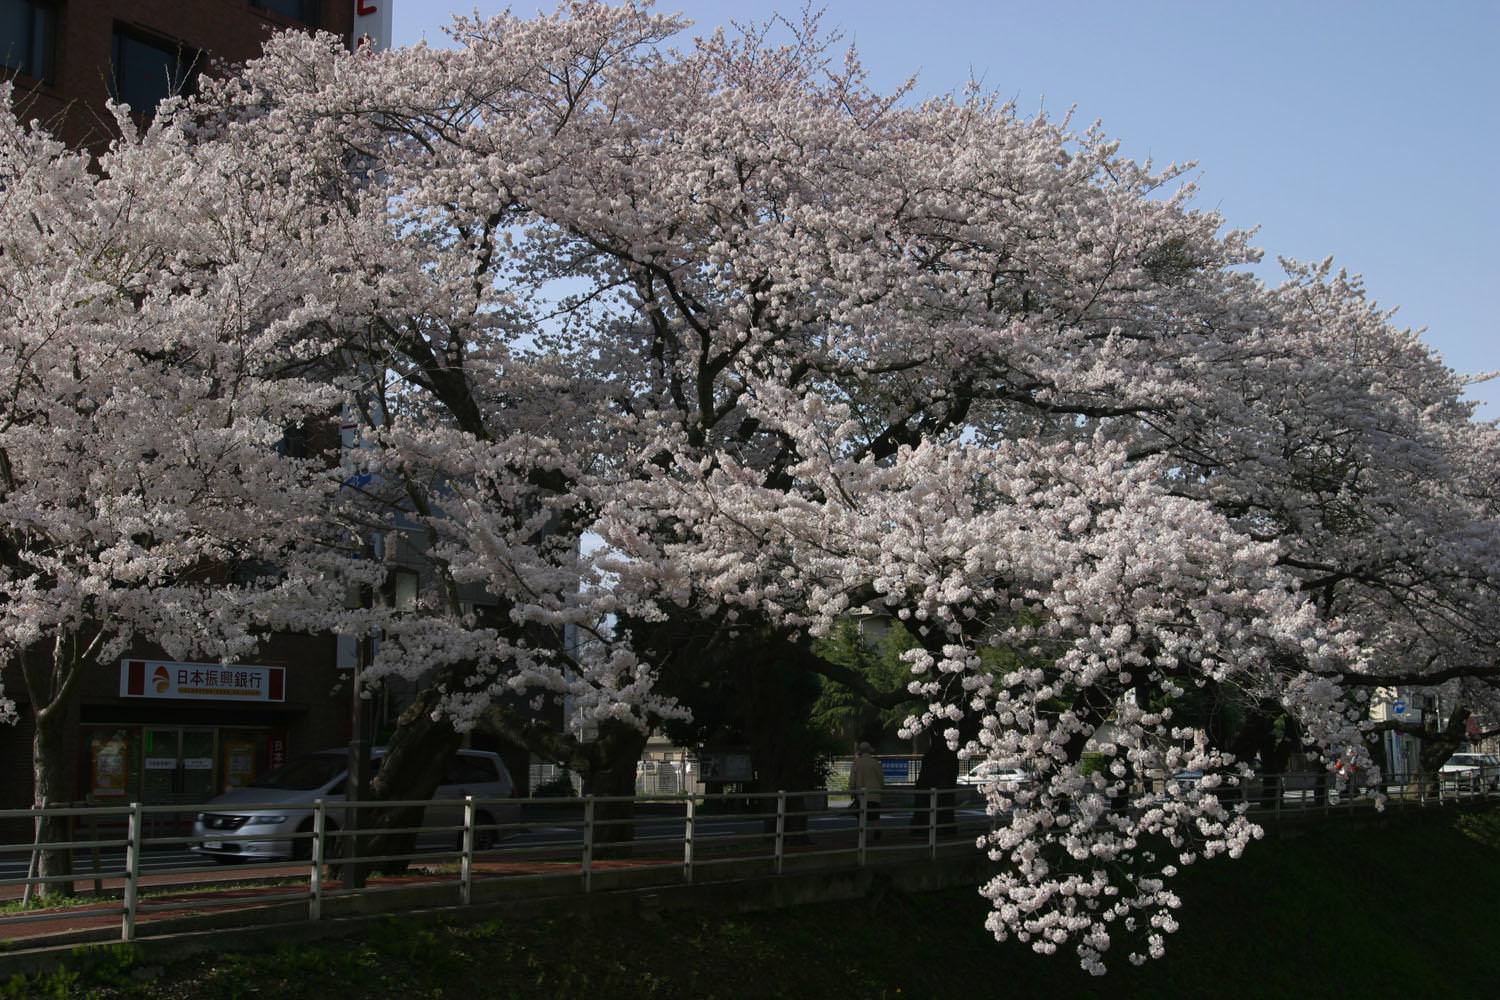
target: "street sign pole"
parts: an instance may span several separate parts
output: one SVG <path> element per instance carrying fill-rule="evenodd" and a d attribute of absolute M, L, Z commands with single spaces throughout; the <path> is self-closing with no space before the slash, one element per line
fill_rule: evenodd
<path fill-rule="evenodd" d="M 367 798 L 369 762 L 369 742 L 363 727 L 363 699 L 361 695 L 361 670 L 371 653 L 369 633 L 360 637 L 353 673 L 351 721 L 346 798 L 351 807 L 345 810 L 346 844 L 344 869 L 346 886 L 357 889 L 365 886 L 365 872 L 363 864 L 356 860 L 362 855 L 363 845 L 360 833 L 363 825 L 363 816 L 358 804 Z"/>

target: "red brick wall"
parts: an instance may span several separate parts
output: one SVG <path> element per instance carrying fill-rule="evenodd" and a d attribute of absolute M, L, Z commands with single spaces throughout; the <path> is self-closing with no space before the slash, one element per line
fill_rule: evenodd
<path fill-rule="evenodd" d="M 247 0 L 59 0 L 53 83 L 45 85 L 23 77 L 17 80 L 17 100 L 24 106 L 24 118 L 61 123 L 56 130 L 69 144 L 96 146 L 107 140 L 105 102 L 108 98 L 113 31 L 117 22 L 149 35 L 182 43 L 209 56 L 240 63 L 257 55 L 266 36 L 273 30 L 299 27 L 299 23 L 255 7 Z M 353 27 L 353 0 L 321 0 L 319 27 L 347 40 Z"/>

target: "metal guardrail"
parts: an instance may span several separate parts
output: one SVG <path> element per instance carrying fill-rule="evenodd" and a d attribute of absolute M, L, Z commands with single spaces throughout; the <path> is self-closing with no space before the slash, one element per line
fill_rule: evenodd
<path fill-rule="evenodd" d="M 306 903 L 307 920 L 320 920 L 328 899 L 389 892 L 407 883 L 348 884 L 350 867 L 413 862 L 426 868 L 425 884 L 456 883 L 458 906 L 470 905 L 476 881 L 575 879 L 589 893 L 602 866 L 679 870 L 673 880 L 691 885 L 697 874 L 717 864 L 763 865 L 766 878 L 785 875 L 789 859 L 847 857 L 863 868 L 878 854 L 936 859 L 945 847 L 974 845 L 977 835 L 994 827 L 978 787 L 919 789 L 887 787 L 878 804 L 866 793 L 785 792 L 629 797 L 498 799 L 463 798 L 460 824 L 373 829 L 366 822 L 348 823 L 349 813 L 432 807 L 434 801 L 313 802 L 311 827 L 298 833 L 231 834 L 238 844 L 272 841 L 309 844 L 305 861 L 277 860 L 237 864 L 230 868 L 173 865 L 146 867 L 151 848 L 190 848 L 204 838 L 190 835 L 146 836 L 149 818 L 206 812 L 239 814 L 308 809 L 308 803 L 223 805 L 129 805 L 0 810 L 0 821 L 70 818 L 68 840 L 0 844 L 0 862 L 29 851 L 33 863 L 24 877 L 0 877 L 0 895 L 16 887 L 93 881 L 89 918 L 119 917 L 121 940 L 134 940 L 143 914 L 183 910 L 182 893 L 193 892 L 192 910 Z M 1136 792 L 1165 797 L 1212 794 L 1260 819 L 1331 817 L 1371 806 L 1377 793 L 1398 809 L 1500 798 L 1500 767 L 1389 778 L 1378 788 L 1359 787 L 1331 772 L 1264 776 L 1205 790 L 1193 775 L 1155 776 L 1140 783 Z M 449 841 L 449 848 L 380 856 L 360 853 L 368 837 L 403 833 Z M 48 850 L 90 851 L 93 870 L 62 875 L 39 875 L 34 858 Z M 0 913 L 0 927 L 59 919 L 60 907 Z M 643 835 L 626 840 L 609 833 L 620 824 L 640 824 Z M 111 822 L 124 826 L 124 837 L 97 837 Z M 79 840 L 76 819 L 86 819 L 96 836 Z M 163 889 L 176 896 L 159 902 L 147 890 Z M 612 815 L 625 802 L 637 807 L 632 815 Z M 874 823 L 877 810 L 903 822 Z M 252 898 L 232 891 L 250 884 L 258 890 Z M 603 857 L 609 852 L 626 852 L 630 859 Z"/>

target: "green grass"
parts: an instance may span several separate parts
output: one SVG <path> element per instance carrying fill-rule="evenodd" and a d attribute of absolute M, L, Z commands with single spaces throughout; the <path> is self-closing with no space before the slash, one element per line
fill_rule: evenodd
<path fill-rule="evenodd" d="M 75 963 L 71 971 L 0 985 L 0 997 L 194 998 L 453 997 L 645 997 L 731 1000 L 752 997 L 1341 997 L 1488 997 L 1500 995 L 1500 926 L 1492 911 L 1500 895 L 1500 812 L 1399 817 L 1376 829 L 1344 830 L 1335 825 L 1291 839 L 1266 838 L 1239 861 L 1218 860 L 1190 868 L 1182 882 L 1181 932 L 1168 938 L 1168 957 L 1138 969 L 1114 955 L 1109 976 L 1095 980 L 1080 971 L 1070 953 L 1045 959 L 1014 943 L 996 944 L 981 927 L 987 905 L 969 889 L 917 895 L 888 892 L 869 900 L 729 917 L 667 912 L 658 919 L 591 920 L 584 917 L 425 926 L 391 919 L 348 941 L 284 945 L 272 951 L 200 957 L 167 967 L 148 966 L 145 949 L 108 952 L 103 964 Z"/>

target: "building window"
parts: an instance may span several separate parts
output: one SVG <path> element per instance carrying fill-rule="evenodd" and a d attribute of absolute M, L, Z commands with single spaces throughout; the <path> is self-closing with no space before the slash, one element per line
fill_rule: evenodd
<path fill-rule="evenodd" d="M 319 20 L 319 0 L 252 0 L 252 6 L 308 25 L 316 25 Z"/>
<path fill-rule="evenodd" d="M 12 72 L 47 81 L 52 80 L 56 21 L 56 10 L 54 4 L 43 0 L 0 0 L 0 68 Z"/>
<path fill-rule="evenodd" d="M 165 97 L 189 93 L 198 68 L 199 53 L 181 43 L 139 35 L 117 27 L 113 39 L 113 96 L 139 113 L 151 114 Z"/>
<path fill-rule="evenodd" d="M 416 607 L 420 593 L 420 578 L 418 572 L 410 570 L 398 569 L 392 573 L 392 595 L 394 608 L 408 610 Z"/>

